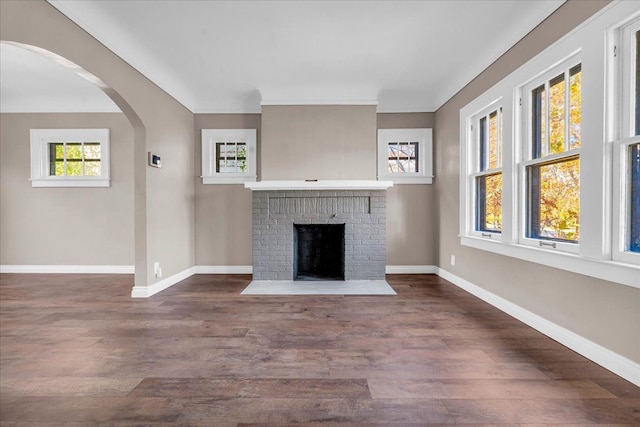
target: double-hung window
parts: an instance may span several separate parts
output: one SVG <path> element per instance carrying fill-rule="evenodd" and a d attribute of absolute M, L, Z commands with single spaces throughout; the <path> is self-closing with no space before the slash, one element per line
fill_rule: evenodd
<path fill-rule="evenodd" d="M 493 237 L 502 232 L 502 198 L 503 186 L 502 163 L 502 120 L 503 114 L 501 105 L 493 105 L 472 117 L 472 132 L 475 145 L 474 156 L 474 167 L 475 171 L 472 175 L 474 183 L 475 202 L 474 231 L 485 237 Z"/>
<path fill-rule="evenodd" d="M 31 181 L 33 187 L 109 187 L 109 129 L 31 129 Z"/>
<path fill-rule="evenodd" d="M 616 118 L 618 122 L 613 124 L 613 173 L 614 177 L 613 212 L 614 229 L 612 251 L 615 260 L 639 263 L 640 259 L 640 17 L 635 17 L 614 30 L 612 36 L 614 40 L 613 55 L 615 61 L 614 74 L 617 80 L 614 84 Z"/>
<path fill-rule="evenodd" d="M 525 243 L 577 252 L 577 244 L 580 239 L 580 169 L 582 82 L 581 64 L 574 58 L 554 68 L 523 88 L 523 101 L 529 110 L 525 110 L 524 143 L 524 161 L 522 165 L 525 185 L 524 210 L 524 239 Z"/>
<path fill-rule="evenodd" d="M 613 2 L 598 14 L 521 66 L 460 110 L 460 239 L 462 245 L 639 288 L 640 260 L 640 8 L 636 2 Z"/>

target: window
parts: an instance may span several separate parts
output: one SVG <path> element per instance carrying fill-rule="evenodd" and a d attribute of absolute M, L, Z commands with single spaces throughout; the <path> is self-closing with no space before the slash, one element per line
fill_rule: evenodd
<path fill-rule="evenodd" d="M 557 67 L 545 75 L 552 77 L 526 86 L 523 91 L 524 102 L 529 105 L 530 109 L 528 126 L 522 127 L 531 137 L 522 139 L 528 142 L 529 160 L 524 162 L 526 186 L 526 227 L 525 236 L 530 239 L 537 239 L 540 246 L 556 247 L 556 242 L 578 243 L 580 235 L 580 157 L 581 135 L 581 65 L 569 62 L 565 67 Z"/>
<path fill-rule="evenodd" d="M 636 2 L 614 2 L 580 26 L 521 66 L 460 110 L 460 241 L 462 245 L 639 288 L 640 262 L 640 8 Z M 493 190 L 501 187 L 501 194 Z"/>
<path fill-rule="evenodd" d="M 257 131 L 253 129 L 202 129 L 202 178 L 204 184 L 219 184 L 240 183 L 256 181 L 256 139 Z"/>
<path fill-rule="evenodd" d="M 475 160 L 475 172 L 472 176 L 475 188 L 475 213 L 474 230 L 481 233 L 485 237 L 494 237 L 493 233 L 502 233 L 502 227 L 502 106 L 491 106 L 472 118 L 473 125 L 471 129 L 474 135 L 473 139 L 476 143 Z"/>
<path fill-rule="evenodd" d="M 424 183 L 428 184 L 432 183 L 432 129 L 378 129 L 378 180 L 392 180 L 396 183 L 404 183 L 409 184 Z"/>
<path fill-rule="evenodd" d="M 31 181 L 33 187 L 104 187 L 109 186 L 109 129 L 31 129 Z"/>
<path fill-rule="evenodd" d="M 615 68 L 613 74 L 618 78 L 614 84 L 618 113 L 615 117 L 620 121 L 613 126 L 615 130 L 613 137 L 614 142 L 613 165 L 614 182 L 613 207 L 613 258 L 620 261 L 640 263 L 640 18 L 635 17 L 613 30 Z"/>

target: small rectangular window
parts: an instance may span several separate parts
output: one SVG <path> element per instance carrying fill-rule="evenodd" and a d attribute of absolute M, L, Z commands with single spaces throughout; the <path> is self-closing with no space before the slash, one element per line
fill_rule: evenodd
<path fill-rule="evenodd" d="M 378 148 L 377 152 L 378 162 L 378 180 L 390 180 L 398 184 L 430 184 L 432 180 L 432 130 L 427 128 L 417 128 L 415 129 L 378 129 Z"/>
<path fill-rule="evenodd" d="M 246 143 L 240 142 L 216 142 L 216 173 L 245 173 L 247 170 L 247 148 Z"/>
<path fill-rule="evenodd" d="M 238 184 L 256 181 L 257 149 L 257 129 L 202 129 L 201 134 L 202 142 L 202 184 Z"/>
<path fill-rule="evenodd" d="M 390 142 L 388 145 L 388 173 L 419 173 L 419 147 L 418 142 Z"/>
<path fill-rule="evenodd" d="M 77 143 L 53 142 L 49 144 L 49 176 L 59 176 L 76 177 L 91 176 L 93 177 L 101 175 L 101 163 L 100 142 L 83 142 Z"/>
<path fill-rule="evenodd" d="M 31 129 L 31 139 L 32 187 L 100 187 L 109 186 L 109 129 Z"/>

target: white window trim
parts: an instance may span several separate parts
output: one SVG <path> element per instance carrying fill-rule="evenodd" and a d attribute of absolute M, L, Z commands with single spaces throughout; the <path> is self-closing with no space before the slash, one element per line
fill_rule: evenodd
<path fill-rule="evenodd" d="M 257 179 L 256 167 L 257 161 L 257 129 L 202 129 L 201 133 L 202 145 L 202 184 L 242 184 L 246 182 L 255 182 Z M 216 172 L 215 142 L 243 142 L 247 144 L 247 173 L 222 173 Z"/>
<path fill-rule="evenodd" d="M 521 213 L 519 233 L 519 243 L 540 248 L 551 249 L 558 251 L 578 254 L 580 250 L 580 242 L 575 243 L 544 239 L 526 237 L 526 229 L 528 221 L 527 214 L 527 170 L 529 166 L 572 157 L 576 155 L 580 156 L 582 150 L 576 149 L 556 154 L 550 154 L 534 159 L 531 154 L 532 144 L 531 138 L 532 132 L 532 117 L 531 94 L 532 90 L 544 84 L 558 75 L 581 63 L 580 51 L 570 55 L 559 63 L 554 65 L 516 89 L 516 96 L 521 99 L 520 112 L 523 119 L 516 128 L 519 138 L 516 138 L 515 143 L 520 145 L 521 151 L 519 168 L 520 190 L 522 197 L 518 198 L 520 204 L 519 208 Z M 569 127 L 568 119 L 569 109 L 565 108 L 565 129 Z M 545 134 L 549 135 L 549 122 Z M 566 87 L 568 91 L 569 82 L 565 81 Z M 581 213 L 584 205 L 581 198 Z"/>
<path fill-rule="evenodd" d="M 477 187 L 475 181 L 478 176 L 485 176 L 494 173 L 504 174 L 502 163 L 499 168 L 497 168 L 480 171 L 479 165 L 480 161 L 479 154 L 480 141 L 479 119 L 502 107 L 502 97 L 491 102 L 486 106 L 468 118 L 468 125 L 466 126 L 468 130 L 469 150 L 469 159 L 468 170 L 471 172 L 466 176 L 469 181 L 468 185 L 471 190 L 468 195 L 467 205 L 468 209 L 465 228 L 470 236 L 497 241 L 502 241 L 502 232 L 476 230 L 476 215 Z M 504 163 L 504 144 L 500 149 L 502 162 Z M 504 117 L 501 113 L 502 122 L 504 122 Z M 503 199 L 503 210 L 504 208 L 504 197 Z M 504 187 L 503 189 L 503 198 L 504 196 Z M 499 123 L 500 127 L 503 123 Z"/>
<path fill-rule="evenodd" d="M 110 187 L 110 164 L 109 129 L 30 129 L 31 164 L 31 180 L 32 187 Z M 83 176 L 49 176 L 49 143 L 58 141 L 71 142 L 99 142 L 101 154 L 101 176 L 97 177 Z"/>
<path fill-rule="evenodd" d="M 433 178 L 432 128 L 416 128 L 406 129 L 378 129 L 378 180 L 392 181 L 396 184 L 432 184 Z M 389 142 L 418 142 L 418 170 L 421 172 L 413 173 L 392 173 L 388 172 L 388 157 L 387 150 Z"/>
<path fill-rule="evenodd" d="M 613 162 L 612 171 L 612 220 L 613 226 L 611 251 L 613 260 L 631 264 L 640 265 L 640 253 L 629 252 L 627 239 L 629 226 L 627 215 L 630 208 L 628 204 L 629 197 L 627 149 L 633 144 L 640 142 L 640 136 L 635 136 L 635 124 L 633 119 L 635 112 L 635 66 L 636 62 L 635 43 L 628 43 L 629 38 L 633 37 L 640 28 L 640 10 L 609 31 L 607 47 L 609 51 L 607 67 L 608 74 L 615 77 L 609 82 L 608 88 L 611 95 L 607 98 L 609 110 L 615 114 L 608 116 L 610 125 L 607 132 L 608 139 L 612 140 L 612 158 Z"/>
<path fill-rule="evenodd" d="M 611 253 L 612 205 L 611 195 L 613 154 L 612 145 L 604 140 L 605 126 L 609 129 L 611 120 L 616 118 L 610 108 L 606 109 L 602 100 L 610 101 L 611 95 L 608 85 L 610 73 L 605 67 L 606 49 L 605 36 L 609 30 L 639 13 L 638 2 L 614 2 L 606 7 L 460 110 L 460 240 L 462 245 L 630 286 L 640 289 L 640 264 L 614 260 Z M 526 118 L 520 107 L 520 94 L 516 90 L 578 52 L 582 55 L 583 142 L 580 155 L 581 169 L 590 171 L 581 175 L 581 192 L 590 196 L 581 198 L 581 239 L 578 253 L 566 253 L 553 248 L 529 246 L 521 243 L 519 237 L 523 227 L 523 212 L 517 196 L 525 189 L 519 166 L 524 158 L 520 130 Z M 469 176 L 472 170 L 470 156 L 473 148 L 470 131 L 471 117 L 499 98 L 513 102 L 503 102 L 503 222 L 502 241 L 478 237 L 471 233 L 469 217 L 473 189 Z"/>

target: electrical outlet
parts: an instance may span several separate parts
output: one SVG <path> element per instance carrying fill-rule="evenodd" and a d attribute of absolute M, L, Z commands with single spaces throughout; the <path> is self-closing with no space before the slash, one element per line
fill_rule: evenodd
<path fill-rule="evenodd" d="M 162 273 L 161 271 L 160 264 L 159 262 L 155 262 L 154 265 L 154 274 L 156 278 L 157 278 L 161 277 Z"/>
<path fill-rule="evenodd" d="M 450 258 L 450 264 L 453 266 L 455 266 L 456 258 L 455 260 L 455 255 L 452 254 Z"/>

